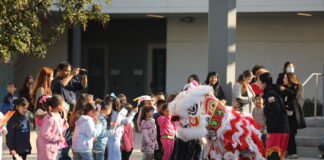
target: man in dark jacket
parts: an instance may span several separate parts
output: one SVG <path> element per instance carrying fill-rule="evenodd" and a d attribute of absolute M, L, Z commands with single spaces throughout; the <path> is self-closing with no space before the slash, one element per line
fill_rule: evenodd
<path fill-rule="evenodd" d="M 76 92 L 81 90 L 87 86 L 87 75 L 85 74 L 80 75 L 80 69 L 76 68 L 72 70 L 72 65 L 67 62 L 61 62 L 57 67 L 57 71 L 56 76 L 52 82 L 51 87 L 52 93 L 62 95 L 64 98 L 66 103 L 69 104 L 69 111 L 73 111 L 73 108 L 76 103 Z M 64 134 L 69 147 L 63 149 L 59 152 L 58 157 L 59 155 L 59 160 L 71 160 L 71 159 L 68 154 L 70 149 L 72 145 L 72 138 L 70 129 L 68 129 Z"/>

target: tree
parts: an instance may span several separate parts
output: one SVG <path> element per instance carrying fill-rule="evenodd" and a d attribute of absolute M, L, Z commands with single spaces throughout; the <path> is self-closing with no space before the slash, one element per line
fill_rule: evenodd
<path fill-rule="evenodd" d="M 64 32 L 68 28 L 72 27 L 77 24 L 82 24 L 85 31 L 88 21 L 92 20 L 99 21 L 104 25 L 109 21 L 109 15 L 102 12 L 102 5 L 96 0 L 52 0 L 28 0 L 0 0 L 0 61 L 7 61 L 16 55 L 20 55 L 22 54 L 35 56 L 39 58 L 44 58 L 46 54 L 46 46 L 54 43 Z M 104 1 L 109 4 L 110 0 Z"/>

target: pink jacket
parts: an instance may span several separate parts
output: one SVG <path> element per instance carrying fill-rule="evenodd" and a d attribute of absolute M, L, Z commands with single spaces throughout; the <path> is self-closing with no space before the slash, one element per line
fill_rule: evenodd
<path fill-rule="evenodd" d="M 170 120 L 172 119 L 163 115 L 161 115 L 157 120 L 160 127 L 160 135 L 163 136 L 167 135 L 171 136 L 175 136 L 177 128 L 175 122 L 173 122 Z"/>
<path fill-rule="evenodd" d="M 134 131 L 133 122 L 131 122 L 129 123 L 124 125 L 124 133 L 122 137 L 122 145 L 121 150 L 128 152 L 130 152 L 133 147 L 134 149 Z"/>
<path fill-rule="evenodd" d="M 68 127 L 68 126 L 64 121 L 59 114 L 56 114 L 52 113 L 52 116 L 48 115 L 46 115 L 42 121 L 41 127 L 39 131 L 39 134 L 37 140 L 37 156 L 39 157 L 43 157 L 44 159 L 51 159 L 54 157 L 50 157 L 54 155 L 48 155 L 52 152 L 57 152 L 58 150 L 66 147 L 66 142 L 59 142 L 60 137 L 64 137 L 64 132 Z"/>

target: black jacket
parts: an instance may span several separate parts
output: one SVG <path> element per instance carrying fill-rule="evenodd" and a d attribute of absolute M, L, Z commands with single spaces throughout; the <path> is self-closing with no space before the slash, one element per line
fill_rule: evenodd
<path fill-rule="evenodd" d="M 216 89 L 214 89 L 214 96 L 220 100 L 226 99 L 226 97 L 223 91 L 221 86 L 220 86 Z"/>
<path fill-rule="evenodd" d="M 51 83 L 51 89 L 53 94 L 57 94 L 62 95 L 67 103 L 71 105 L 76 103 L 76 93 L 77 91 L 81 91 L 83 88 L 80 81 L 75 78 L 71 79 L 67 85 L 65 86 L 63 86 L 63 85 L 60 78 L 59 77 L 55 77 L 53 81 Z M 71 108 L 70 108 L 71 110 L 73 109 Z"/>
<path fill-rule="evenodd" d="M 22 88 L 19 92 L 19 97 L 23 97 L 26 98 L 29 103 L 32 104 L 31 101 L 30 89 L 25 87 L 26 88 Z M 28 109 L 30 110 L 28 111 L 34 112 L 34 106 L 32 105 L 30 105 Z"/>
<path fill-rule="evenodd" d="M 306 128 L 306 126 L 302 108 L 303 104 L 302 103 L 303 94 L 303 90 L 302 86 L 298 86 L 296 85 L 289 87 L 285 86 L 285 90 L 283 91 L 278 90 L 284 101 L 285 106 L 286 110 L 287 110 L 293 113 L 291 116 L 288 116 L 289 122 L 290 131 L 296 133 L 298 128 L 299 129 Z"/>
<path fill-rule="evenodd" d="M 270 87 L 265 88 L 264 93 L 264 101 L 265 103 L 264 112 L 266 119 L 266 124 L 268 133 L 289 133 L 289 127 L 287 113 L 284 107 L 284 104 L 282 99 L 279 94 L 275 92 L 274 88 L 272 86 Z"/>
<path fill-rule="evenodd" d="M 276 85 L 278 85 L 279 86 L 283 84 L 284 74 L 285 76 L 286 72 L 281 72 L 283 73 L 279 73 L 276 83 Z"/>
<path fill-rule="evenodd" d="M 30 154 L 31 152 L 30 135 L 30 129 L 28 117 L 24 115 L 20 115 L 20 114 L 16 112 L 11 118 L 8 122 L 7 127 L 8 133 L 6 136 L 6 144 L 10 151 L 13 150 L 14 150 L 18 153 L 25 153 Z"/>

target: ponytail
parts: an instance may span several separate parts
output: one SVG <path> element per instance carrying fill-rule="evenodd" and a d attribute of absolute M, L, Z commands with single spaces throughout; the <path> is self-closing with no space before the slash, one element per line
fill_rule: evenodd
<path fill-rule="evenodd" d="M 61 106 L 64 101 L 63 97 L 60 95 L 54 94 L 56 95 L 51 96 L 53 97 L 48 97 L 46 100 L 46 109 L 47 113 L 51 116 L 50 110 L 50 106 L 52 110 L 53 109 L 57 108 L 60 104 Z"/>
<path fill-rule="evenodd" d="M 88 103 L 84 106 L 83 115 L 85 115 L 89 113 L 89 112 L 97 109 L 95 105 L 92 103 Z"/>

